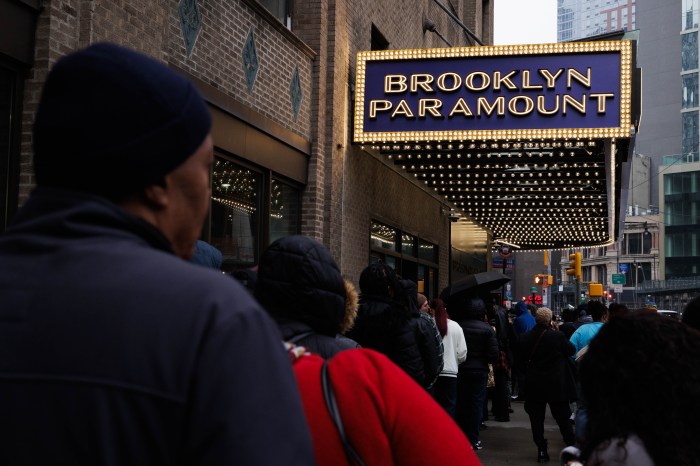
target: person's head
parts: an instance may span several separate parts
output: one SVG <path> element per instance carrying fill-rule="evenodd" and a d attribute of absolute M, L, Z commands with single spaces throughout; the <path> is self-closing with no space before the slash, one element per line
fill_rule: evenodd
<path fill-rule="evenodd" d="M 37 187 L 68 189 L 102 197 L 118 204 L 128 211 L 155 225 L 166 237 L 178 256 L 189 259 L 192 255 L 209 207 L 210 199 L 209 177 L 213 156 L 213 143 L 210 135 L 211 117 L 206 104 L 193 84 L 165 65 L 141 53 L 111 43 L 98 43 L 65 56 L 59 60 L 51 70 L 44 85 L 33 129 L 34 156 L 33 160 Z"/>
<path fill-rule="evenodd" d="M 527 311 L 532 315 L 534 316 L 538 307 L 533 304 L 526 304 Z"/>
<path fill-rule="evenodd" d="M 395 299 L 399 294 L 399 281 L 393 268 L 380 261 L 367 266 L 361 273 L 359 281 L 360 290 L 362 295 L 372 296 Z"/>
<path fill-rule="evenodd" d="M 191 262 L 210 268 L 220 270 L 223 260 L 223 256 L 220 250 L 205 241 L 196 240 L 195 252 L 191 260 Z"/>
<path fill-rule="evenodd" d="M 564 322 L 575 322 L 578 317 L 578 313 L 576 309 L 570 308 L 565 308 L 562 313 L 562 318 Z"/>
<path fill-rule="evenodd" d="M 700 369 L 700 339 L 696 332 L 675 319 L 669 319 L 655 313 L 641 312 L 613 319 L 604 325 L 590 343 L 586 354 L 580 361 L 580 378 L 588 412 L 588 420 L 585 433 L 584 457 L 596 446 L 610 438 L 634 433 L 640 437 L 655 464 L 700 464 L 700 447 L 694 427 L 700 417 Z"/>
<path fill-rule="evenodd" d="M 294 235 L 281 238 L 273 242 L 262 254 L 258 268 L 254 294 L 258 301 L 274 318 L 304 322 L 316 332 L 332 336 L 345 330 L 343 326 L 346 320 L 346 304 L 350 301 L 353 320 L 357 302 L 356 293 L 349 294 L 345 282 L 335 261 L 328 250 L 319 242 L 306 236 Z"/>
<path fill-rule="evenodd" d="M 399 279 L 400 291 L 400 295 L 401 299 L 409 309 L 413 312 L 418 311 L 418 288 L 416 282 L 408 279 Z"/>
<path fill-rule="evenodd" d="M 590 315 L 588 307 L 588 303 L 582 303 L 577 306 L 577 310 L 579 318 L 583 318 L 589 315 Z"/>
<path fill-rule="evenodd" d="M 438 298 L 435 298 L 430 301 L 430 306 L 434 313 L 434 317 L 441 336 L 445 336 L 447 333 L 447 321 L 449 317 L 444 303 L 442 299 Z"/>
<path fill-rule="evenodd" d="M 629 310 L 626 305 L 620 303 L 612 302 L 608 307 L 608 318 L 611 319 L 629 314 Z"/>
<path fill-rule="evenodd" d="M 700 330 L 700 296 L 693 299 L 685 306 L 682 317 L 682 322 L 687 325 L 695 329 Z"/>
<path fill-rule="evenodd" d="M 420 311 L 431 315 L 433 314 L 432 310 L 426 296 L 418 292 L 417 297 L 417 304 Z"/>
<path fill-rule="evenodd" d="M 524 314 L 528 312 L 527 305 L 528 304 L 524 301 L 519 301 L 515 304 L 514 308 L 516 316 L 519 316 Z"/>
<path fill-rule="evenodd" d="M 535 320 L 537 324 L 547 325 L 548 327 L 552 321 L 553 312 L 549 308 L 545 307 L 539 307 L 535 312 Z"/>
<path fill-rule="evenodd" d="M 592 318 L 596 322 L 601 322 L 605 320 L 607 316 L 607 309 L 605 305 L 599 301 L 588 301 L 588 311 Z"/>
<path fill-rule="evenodd" d="M 458 319 L 475 320 L 484 321 L 487 313 L 486 305 L 482 298 L 471 296 L 466 296 L 460 299 L 453 299 L 449 301 L 448 308 L 449 314 L 458 318 Z"/>

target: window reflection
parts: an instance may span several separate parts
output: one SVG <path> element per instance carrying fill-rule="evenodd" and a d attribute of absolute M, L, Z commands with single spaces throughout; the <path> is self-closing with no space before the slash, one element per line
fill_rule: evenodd
<path fill-rule="evenodd" d="M 296 189 L 277 180 L 273 179 L 271 183 L 270 214 L 270 243 L 281 237 L 297 234 L 300 230 L 299 220 L 300 192 Z"/>
<path fill-rule="evenodd" d="M 261 175 L 227 160 L 216 157 L 212 175 L 211 236 L 211 243 L 222 252 L 224 261 L 222 269 L 228 271 L 253 265 L 257 262 L 257 255 L 260 224 L 260 209 Z"/>
<path fill-rule="evenodd" d="M 371 233 L 370 240 L 371 246 L 384 249 L 395 250 L 397 230 L 395 229 L 377 222 L 373 222 L 371 226 Z"/>

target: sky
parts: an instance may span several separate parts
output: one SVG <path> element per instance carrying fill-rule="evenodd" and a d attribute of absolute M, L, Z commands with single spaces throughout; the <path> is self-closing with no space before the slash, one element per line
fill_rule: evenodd
<path fill-rule="evenodd" d="M 557 0 L 495 0 L 494 7 L 494 45 L 545 43 L 556 43 L 557 19 Z"/>

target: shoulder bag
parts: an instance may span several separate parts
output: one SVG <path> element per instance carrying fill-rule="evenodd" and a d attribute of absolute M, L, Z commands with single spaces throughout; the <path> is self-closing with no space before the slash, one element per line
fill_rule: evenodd
<path fill-rule="evenodd" d="M 336 401 L 327 367 L 330 359 L 326 359 L 323 364 L 321 369 L 322 389 L 327 409 L 337 429 L 347 457 L 349 465 L 365 466 L 360 456 L 352 446 L 346 436 L 341 417 Z"/>

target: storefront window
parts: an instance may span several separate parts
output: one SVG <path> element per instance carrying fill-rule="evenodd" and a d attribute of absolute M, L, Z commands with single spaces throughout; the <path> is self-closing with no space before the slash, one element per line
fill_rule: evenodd
<path fill-rule="evenodd" d="M 297 234 L 300 230 L 300 191 L 292 187 L 277 180 L 271 179 L 270 210 L 270 243 L 281 237 Z"/>
<path fill-rule="evenodd" d="M 411 256 L 416 256 L 415 248 L 416 244 L 416 237 L 406 233 L 402 233 L 401 238 L 401 253 Z"/>
<path fill-rule="evenodd" d="M 421 259 L 433 262 L 438 262 L 437 257 L 437 247 L 433 244 L 423 240 L 419 240 L 419 246 L 418 257 Z"/>
<path fill-rule="evenodd" d="M 404 279 L 413 280 L 418 286 L 419 292 L 425 294 L 429 299 L 438 296 L 438 250 L 437 245 L 421 239 L 417 236 L 402 231 L 379 222 L 372 222 L 370 236 L 370 264 L 381 261 L 390 266 Z"/>
<path fill-rule="evenodd" d="M 396 242 L 397 230 L 381 223 L 373 222 L 371 226 L 370 244 L 373 247 L 382 249 L 395 250 L 396 246 Z"/>
<path fill-rule="evenodd" d="M 259 251 L 260 225 L 260 194 L 262 190 L 262 175 L 252 171 L 222 158 L 216 157 L 212 175 L 211 234 L 211 244 L 218 248 L 223 254 L 223 270 L 229 272 L 240 268 L 252 266 L 257 263 Z"/>

